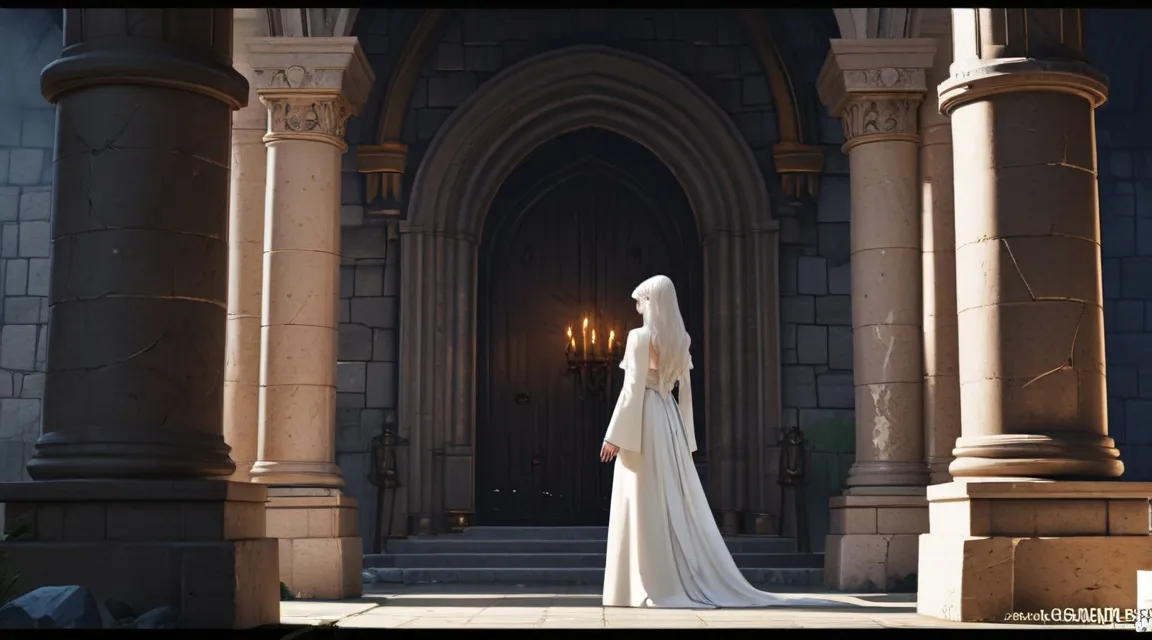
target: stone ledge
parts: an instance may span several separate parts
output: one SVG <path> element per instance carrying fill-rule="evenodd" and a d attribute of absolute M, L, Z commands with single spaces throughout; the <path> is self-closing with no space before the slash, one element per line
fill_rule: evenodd
<path fill-rule="evenodd" d="M 918 535 L 929 531 L 929 514 L 926 506 L 918 507 L 897 507 L 842 509 L 833 509 L 830 514 L 830 534 L 877 534 L 881 535 L 910 534 Z"/>
<path fill-rule="evenodd" d="M 218 501 L 174 502 L 54 502 L 42 503 L 8 502 L 5 509 L 9 523 L 27 522 L 36 541 L 92 541 L 124 542 L 131 541 L 211 541 L 257 539 L 265 538 L 264 505 L 257 503 Z"/>
<path fill-rule="evenodd" d="M 1051 499 L 1068 498 L 1097 499 L 1103 496 L 1113 499 L 1152 499 L 1152 482 L 1094 481 L 1020 480 L 961 480 L 927 487 L 927 498 L 932 502 L 978 498 L 995 499 Z"/>
<path fill-rule="evenodd" d="M 852 534 L 848 535 L 830 535 L 826 537 L 824 578 L 826 587 L 843 591 L 863 591 L 890 590 L 917 571 L 918 534 Z"/>
<path fill-rule="evenodd" d="M 265 503 L 267 494 L 264 486 L 245 482 L 233 482 L 223 479 L 174 480 L 62 480 L 7 482 L 0 483 L 0 503 L 41 502 L 179 502 L 220 501 Z"/>
<path fill-rule="evenodd" d="M 983 537 L 1148 536 L 1152 514 L 1148 496 L 1152 491 L 1152 483 L 1032 481 L 960 481 L 929 487 L 930 533 L 937 534 Z"/>
<path fill-rule="evenodd" d="M 336 496 L 328 498 L 271 498 L 266 506 L 267 528 L 268 536 L 283 539 L 318 538 L 341 538 L 358 536 L 358 512 L 356 500 L 345 496 Z"/>
<path fill-rule="evenodd" d="M 341 537 L 337 538 L 300 538 L 279 540 L 279 579 L 295 594 L 302 594 L 313 598 L 335 600 L 361 596 L 363 587 L 362 581 L 363 547 L 360 537 Z"/>
<path fill-rule="evenodd" d="M 953 621 L 976 622 L 1004 622 L 1006 615 L 1013 612 L 1028 613 L 1058 608 L 1081 607 L 1130 609 L 1137 605 L 1136 574 L 1138 570 L 1152 570 L 1152 536 L 1091 536 L 1052 538 L 974 537 L 933 533 L 920 536 L 917 609 L 920 614 Z"/>

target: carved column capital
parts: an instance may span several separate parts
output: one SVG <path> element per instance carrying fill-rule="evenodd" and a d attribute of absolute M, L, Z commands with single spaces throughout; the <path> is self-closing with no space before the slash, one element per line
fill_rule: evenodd
<path fill-rule="evenodd" d="M 918 112 L 921 100 L 920 96 L 899 95 L 893 96 L 869 95 L 854 99 L 844 106 L 840 114 L 845 140 L 843 150 L 846 152 L 852 147 L 862 143 L 897 139 L 919 142 Z"/>
<path fill-rule="evenodd" d="M 879 40 L 833 40 L 831 50 L 818 80 L 819 95 L 831 114 L 841 118 L 846 141 L 843 148 L 845 152 L 859 144 L 893 139 L 919 141 L 918 110 L 927 90 L 926 71 L 932 67 L 937 45 L 935 39 L 883 39 Z"/>
<path fill-rule="evenodd" d="M 348 148 L 344 138 L 348 117 L 360 114 L 374 80 L 374 74 L 356 38 L 302 38 L 253 38 L 248 41 L 248 57 L 254 73 L 258 96 L 269 112 L 266 141 L 289 139 L 313 140 L 333 144 L 343 149 Z"/>
<path fill-rule="evenodd" d="M 345 134 L 347 120 L 352 114 L 350 105 L 340 94 L 332 93 L 260 90 L 260 99 L 269 111 L 267 133 L 264 137 L 265 142 L 288 139 L 312 140 L 329 143 L 346 150 Z"/>

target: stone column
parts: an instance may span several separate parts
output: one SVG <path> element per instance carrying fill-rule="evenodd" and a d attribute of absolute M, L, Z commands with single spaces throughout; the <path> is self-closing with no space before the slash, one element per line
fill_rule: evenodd
<path fill-rule="evenodd" d="M 1055 607 L 1134 607 L 1137 570 L 1152 570 L 1152 538 L 1148 537 L 1150 483 L 1091 482 L 1119 477 L 1124 469 L 1107 427 L 1094 110 L 1106 100 L 1106 78 L 1084 61 L 1080 9 L 953 9 L 954 59 L 950 79 L 939 86 L 940 109 L 952 118 L 954 148 L 957 292 L 962 431 L 950 470 L 956 482 L 929 487 L 931 532 L 920 539 L 919 612 L 955 620 L 1002 620 L 1009 612 L 1040 611 Z"/>
<path fill-rule="evenodd" d="M 952 450 L 960 433 L 960 415 L 956 313 L 955 234 L 953 208 L 953 162 L 951 121 L 939 111 L 938 102 L 931 90 L 920 108 L 920 126 L 922 137 L 920 157 L 921 216 L 920 221 L 922 259 L 924 378 L 923 390 L 925 455 L 931 485 L 952 480 L 947 468 L 952 460 Z M 950 14 L 949 9 L 938 9 L 925 16 L 921 25 L 921 35 L 927 36 L 929 28 L 940 34 L 935 62 L 927 77 L 929 88 L 948 78 L 951 59 Z M 927 19 L 937 17 L 938 11 L 947 21 Z"/>
<path fill-rule="evenodd" d="M 247 102 L 248 83 L 232 69 L 232 9 L 82 9 L 65 11 L 63 56 L 41 72 L 42 93 L 57 108 L 49 334 L 43 432 L 28 470 L 35 482 L 0 484 L 9 524 L 22 519 L 33 528 L 30 540 L 3 545 L 24 589 L 51 584 L 82 584 L 104 598 L 119 598 L 140 611 L 166 605 L 179 608 L 187 625 L 206 627 L 250 626 L 278 621 L 275 542 L 264 537 L 264 488 L 221 480 L 234 471 L 222 433 L 230 113 Z"/>
<path fill-rule="evenodd" d="M 281 540 L 281 579 L 293 591 L 328 599 L 360 595 L 362 544 L 358 534 L 356 501 L 339 493 L 344 481 L 335 462 L 335 412 L 340 250 L 339 220 L 341 155 L 348 150 L 344 139 L 346 120 L 360 111 L 375 78 L 356 38 L 263 38 L 250 41 L 249 52 L 260 98 L 269 111 L 267 135 L 268 165 L 264 247 L 258 462 L 252 468 L 252 481 L 271 485 L 268 509 L 269 534 Z"/>
<path fill-rule="evenodd" d="M 233 51 L 235 69 L 249 81 L 250 91 L 247 106 L 233 113 L 229 224 L 228 301 L 224 387 L 224 436 L 236 466 L 233 480 L 247 481 L 253 464 L 257 458 L 260 350 L 266 155 L 263 139 L 267 126 L 267 111 L 257 97 L 253 71 L 247 60 L 248 40 L 258 34 L 256 19 L 264 10 L 236 9 Z"/>
<path fill-rule="evenodd" d="M 924 493 L 928 478 L 923 458 L 922 351 L 918 160 L 920 138 L 916 118 L 926 87 L 925 70 L 931 67 L 937 43 L 933 40 L 873 40 L 835 40 L 818 82 L 821 99 L 843 123 L 850 164 L 852 300 L 856 431 L 856 461 L 850 470 L 845 495 L 832 499 L 825 574 L 827 585 L 836 589 L 891 588 L 916 570 L 916 536 L 928 529 Z"/>

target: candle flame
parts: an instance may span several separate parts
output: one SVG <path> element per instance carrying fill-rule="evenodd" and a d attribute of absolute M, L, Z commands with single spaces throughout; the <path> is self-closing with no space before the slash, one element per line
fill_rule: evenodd
<path fill-rule="evenodd" d="M 614 330 L 610 330 L 610 332 L 608 342 L 608 347 L 609 349 L 613 348 L 613 347 L 615 343 L 615 334 Z"/>
<path fill-rule="evenodd" d="M 566 334 L 569 339 L 573 339 L 573 332 L 571 327 L 570 325 L 567 329 Z"/>
<path fill-rule="evenodd" d="M 596 333 L 595 329 L 593 329 L 591 335 L 591 341 L 593 345 L 596 343 Z"/>
<path fill-rule="evenodd" d="M 587 330 L 588 326 L 588 319 L 586 316 L 583 320 L 583 324 L 582 328 Z"/>

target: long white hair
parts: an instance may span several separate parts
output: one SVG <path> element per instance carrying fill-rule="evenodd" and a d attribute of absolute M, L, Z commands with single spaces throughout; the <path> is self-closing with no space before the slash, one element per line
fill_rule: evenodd
<path fill-rule="evenodd" d="M 650 332 L 652 348 L 656 351 L 659 359 L 659 373 L 663 388 L 670 388 L 692 367 L 689 349 L 691 341 L 684 324 L 675 288 L 671 279 L 663 275 L 656 275 L 642 282 L 632 293 L 632 297 L 640 302 L 644 325 Z"/>

